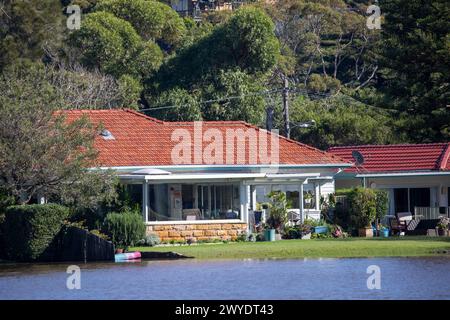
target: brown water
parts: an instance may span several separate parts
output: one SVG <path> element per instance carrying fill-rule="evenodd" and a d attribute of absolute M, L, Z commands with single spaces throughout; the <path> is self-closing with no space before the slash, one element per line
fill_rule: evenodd
<path fill-rule="evenodd" d="M 67 264 L 0 264 L 0 299 L 201 299 L 450 299 L 450 257 L 434 257 L 432 258 L 372 258 L 336 259 L 272 260 L 208 260 L 146 261 L 131 263 L 96 263 L 80 264 L 81 272 L 81 289 L 67 290 L 66 281 L 69 276 L 66 272 Z M 371 265 L 379 266 L 381 273 L 381 289 L 367 289 L 367 268 Z"/>

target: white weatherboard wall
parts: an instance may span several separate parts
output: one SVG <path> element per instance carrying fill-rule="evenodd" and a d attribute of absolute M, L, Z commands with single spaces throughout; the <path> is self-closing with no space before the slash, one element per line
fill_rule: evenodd
<path fill-rule="evenodd" d="M 450 188 L 450 175 L 436 175 L 432 176 L 420 175 L 415 176 L 389 177 L 374 177 L 366 178 L 366 186 L 370 188 L 383 189 L 387 190 L 389 192 L 390 204 L 390 214 L 394 214 L 394 188 L 430 188 L 430 205 L 433 207 L 446 207 L 450 206 L 448 199 L 448 188 Z M 362 186 L 361 178 L 338 178 L 336 184 L 337 188 L 346 188 L 354 186 Z"/>

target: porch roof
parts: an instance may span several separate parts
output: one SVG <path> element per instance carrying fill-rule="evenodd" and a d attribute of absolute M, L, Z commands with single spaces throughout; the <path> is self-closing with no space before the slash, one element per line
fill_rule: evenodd
<path fill-rule="evenodd" d="M 265 173 L 208 173 L 186 174 L 174 173 L 176 174 L 153 175 L 131 174 L 120 174 L 119 178 L 124 182 L 134 183 L 139 182 L 167 183 L 174 182 L 207 182 L 220 180 L 221 181 L 242 181 L 246 184 L 269 184 L 292 183 L 302 183 L 309 179 L 315 179 L 332 180 L 334 177 L 325 176 L 321 177 L 320 173 L 293 173 L 287 174 Z"/>

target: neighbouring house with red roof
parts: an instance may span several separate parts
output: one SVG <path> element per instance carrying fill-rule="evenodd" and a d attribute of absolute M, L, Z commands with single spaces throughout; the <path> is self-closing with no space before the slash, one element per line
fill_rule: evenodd
<path fill-rule="evenodd" d="M 174 122 L 164 122 L 133 111 L 125 110 L 78 110 L 64 111 L 68 121 L 84 116 L 88 116 L 93 124 L 101 124 L 102 130 L 94 141 L 99 153 L 97 170 L 114 169 L 133 200 L 141 206 L 148 232 L 156 232 L 164 241 L 194 238 L 198 240 L 216 238 L 231 239 L 249 228 L 255 218 L 254 213 L 257 203 L 267 201 L 266 195 L 273 190 L 285 191 L 299 220 L 307 217 L 320 218 L 320 197 L 334 192 L 334 178 L 337 173 L 352 166 L 351 162 L 344 160 L 339 156 L 305 145 L 240 121 Z"/>
<path fill-rule="evenodd" d="M 430 144 L 369 145 L 336 147 L 331 148 L 327 151 L 346 160 L 355 162 L 352 153 L 358 159 L 358 152 L 364 160 L 362 164 L 347 168 L 336 177 L 336 188 L 346 188 L 360 185 L 372 188 L 386 189 L 389 193 L 391 215 L 401 212 L 409 212 L 413 215 L 421 216 L 428 219 L 436 218 L 440 215 L 450 211 L 450 143 L 433 143 Z"/>

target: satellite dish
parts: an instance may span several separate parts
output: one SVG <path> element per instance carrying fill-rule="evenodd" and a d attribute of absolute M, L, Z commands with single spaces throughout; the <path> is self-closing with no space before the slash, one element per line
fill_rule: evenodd
<path fill-rule="evenodd" d="M 363 155 L 361 154 L 362 153 L 356 150 L 353 150 L 352 152 L 352 156 L 355 160 L 356 165 L 360 166 L 361 165 L 363 164 L 365 160 Z"/>

